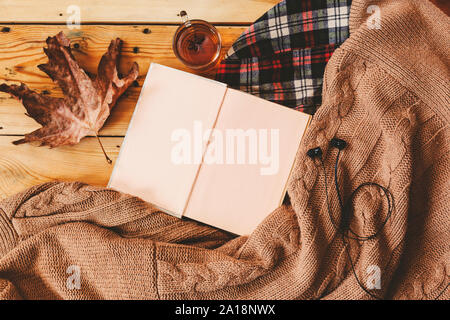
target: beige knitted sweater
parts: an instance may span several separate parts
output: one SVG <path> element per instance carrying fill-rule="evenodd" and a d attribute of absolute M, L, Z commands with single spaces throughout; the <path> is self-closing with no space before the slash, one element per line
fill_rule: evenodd
<path fill-rule="evenodd" d="M 288 190 L 292 203 L 276 210 L 249 236 L 235 237 L 192 221 L 183 221 L 160 212 L 149 203 L 111 190 L 75 183 L 50 183 L 34 187 L 0 203 L 0 298 L 135 299 L 373 299 L 371 295 L 382 298 L 449 299 L 450 259 L 450 107 L 450 18 L 426 0 L 377 1 L 353 0 L 350 22 L 352 35 L 333 55 L 326 69 L 323 93 L 324 102 L 305 134 Z M 332 137 L 344 138 L 349 144 L 341 153 L 338 180 L 344 200 L 363 182 L 376 182 L 390 189 L 396 205 L 389 220 L 376 238 L 367 241 L 345 240 L 335 231 L 328 215 L 324 175 L 320 161 L 306 156 L 307 149 L 321 146 L 327 178 L 330 212 L 337 221 L 341 212 L 333 181 L 337 149 L 328 147 Z M 373 233 L 388 214 L 386 200 L 379 188 L 366 187 L 352 201 L 353 214 L 350 220 L 352 230 L 361 235 Z M 367 7 L 374 4 L 380 7 L 380 29 L 373 28 L 373 21 L 368 24 Z"/>

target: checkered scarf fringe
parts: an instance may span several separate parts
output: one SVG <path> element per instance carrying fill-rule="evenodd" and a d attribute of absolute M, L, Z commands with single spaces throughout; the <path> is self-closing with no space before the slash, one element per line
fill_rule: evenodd
<path fill-rule="evenodd" d="M 217 70 L 216 79 L 227 84 L 231 87 L 253 94 L 265 99 L 311 114 L 315 112 L 320 104 L 324 70 L 327 63 L 336 48 L 349 37 L 349 15 L 351 0 L 284 0 L 268 11 L 254 23 L 237 39 L 221 62 Z"/>

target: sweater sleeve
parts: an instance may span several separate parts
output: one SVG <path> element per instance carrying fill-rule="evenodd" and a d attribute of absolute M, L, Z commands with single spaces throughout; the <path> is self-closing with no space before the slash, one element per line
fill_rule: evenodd
<path fill-rule="evenodd" d="M 197 250 L 217 248 L 229 240 L 232 236 L 224 232 L 196 222 L 179 219 L 161 212 L 152 205 L 137 198 L 108 189 L 91 186 L 77 182 L 68 183 L 52 182 L 34 187 L 0 202 L 0 300 L 44 297 L 49 299 L 64 298 L 134 298 L 145 292 L 147 297 L 156 298 L 154 276 L 154 248 L 161 244 L 172 246 L 176 244 L 189 244 Z M 82 266 L 83 278 L 83 290 L 69 290 L 66 286 L 66 268 L 71 265 Z M 147 289 L 132 296 L 128 289 L 135 284 L 136 274 L 124 270 L 124 265 L 136 271 L 140 275 L 145 274 Z M 116 291 L 106 293 L 98 289 L 108 287 L 112 278 L 116 281 Z M 139 250 L 133 249 L 138 241 L 141 245 Z M 95 251 L 95 260 L 91 257 Z"/>
<path fill-rule="evenodd" d="M 156 209 L 142 201 L 137 201 L 130 197 L 108 189 L 99 190 L 99 188 L 76 182 L 69 183 L 59 182 L 51 182 L 33 187 L 13 197 L 6 199 L 0 203 L 0 209 L 3 213 L 2 225 L 4 230 L 2 235 L 6 238 L 2 240 L 5 248 L 20 239 L 24 239 L 52 226 L 72 222 L 87 222 L 105 227 L 114 227 L 142 217 L 156 211 Z M 107 206 L 111 206 L 111 210 L 103 210 Z M 128 210 L 122 210 L 126 206 Z"/>
<path fill-rule="evenodd" d="M 33 187 L 15 196 L 0 202 L 0 258 L 17 245 L 19 240 L 23 240 L 51 227 L 72 222 L 85 222 L 109 229 L 127 238 L 142 237 L 149 238 L 157 242 L 178 243 L 188 243 L 195 246 L 211 248 L 216 247 L 231 239 L 232 235 L 208 226 L 192 221 L 182 220 L 161 212 L 154 206 L 138 198 L 109 189 L 92 186 L 78 182 L 51 182 Z M 190 232 L 180 232 L 186 230 Z"/>

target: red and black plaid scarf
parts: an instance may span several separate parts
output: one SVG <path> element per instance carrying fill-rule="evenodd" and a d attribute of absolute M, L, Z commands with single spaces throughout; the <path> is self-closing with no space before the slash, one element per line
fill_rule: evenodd
<path fill-rule="evenodd" d="M 218 68 L 216 79 L 226 83 L 231 87 L 242 90 L 268 100 L 308 113 L 313 114 L 321 103 L 321 97 L 324 69 L 334 50 L 349 37 L 349 15 L 351 0 L 284 0 L 268 11 L 246 30 L 235 42 Z"/>

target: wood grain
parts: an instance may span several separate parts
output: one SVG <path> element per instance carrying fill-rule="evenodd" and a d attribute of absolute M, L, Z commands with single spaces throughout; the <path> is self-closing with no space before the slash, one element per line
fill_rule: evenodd
<path fill-rule="evenodd" d="M 36 184 L 57 180 L 66 181 L 81 181 L 95 185 L 106 186 L 114 164 L 119 152 L 123 138 L 102 138 L 102 142 L 107 153 L 113 161 L 112 166 L 107 163 L 100 149 L 98 142 L 95 138 L 85 138 L 77 146 L 66 146 L 53 149 L 27 144 L 16 146 L 11 143 L 18 137 L 0 136 L 0 199 L 12 195 Z"/>
<path fill-rule="evenodd" d="M 143 0 L 110 0 L 106 2 L 86 0 L 43 0 L 39 1 L 19 0 L 0 0 L 0 82 L 16 83 L 23 82 L 39 92 L 46 91 L 55 96 L 61 96 L 61 90 L 36 66 L 47 61 L 43 51 L 46 38 L 63 30 L 72 41 L 74 54 L 82 67 L 95 74 L 98 61 L 107 48 L 111 39 L 120 37 L 124 42 L 119 71 L 123 73 L 127 71 L 134 60 L 140 65 L 139 85 L 130 88 L 117 104 L 100 134 L 107 153 L 113 161 L 113 165 L 108 165 L 95 138 L 85 137 L 77 146 L 68 146 L 51 149 L 28 144 L 16 146 L 11 143 L 25 133 L 35 130 L 40 126 L 24 115 L 25 110 L 21 104 L 4 93 L 0 93 L 0 200 L 37 184 L 53 180 L 80 181 L 95 185 L 106 186 L 111 173 L 149 66 L 152 61 L 191 72 L 176 59 L 171 48 L 172 37 L 181 19 L 177 15 L 180 10 L 186 10 L 191 18 L 204 19 L 223 26 L 218 27 L 223 39 L 223 54 L 246 27 L 279 1 L 275 0 Z M 71 29 L 65 25 L 69 15 L 67 8 L 74 3 L 81 8 L 81 29 Z M 215 72 L 213 70 L 202 75 L 212 78 Z"/>
<path fill-rule="evenodd" d="M 238 24 L 250 24 L 277 3 L 280 0 L 149 0 L 113 0 L 103 1 L 81 0 L 41 0 L 37 1 L 23 0 L 0 0 L 0 22 L 6 23 L 11 22 L 65 23 L 72 13 L 68 9 L 70 5 L 79 5 L 82 23 L 168 23 L 180 23 L 180 18 L 176 15 L 182 10 L 186 10 L 191 18 L 203 19 L 215 23 Z"/>
<path fill-rule="evenodd" d="M 139 95 L 145 76 L 152 61 L 190 72 L 174 55 L 171 46 L 172 37 L 177 27 L 173 26 L 138 26 L 119 25 L 109 26 L 90 25 L 84 26 L 79 30 L 69 30 L 66 26 L 50 25 L 2 25 L 11 29 L 6 33 L 0 33 L 0 82 L 15 83 L 24 82 L 31 88 L 40 92 L 47 91 L 56 96 L 61 96 L 61 90 L 49 77 L 37 68 L 38 64 L 46 62 L 47 59 L 43 52 L 47 36 L 57 34 L 61 29 L 71 39 L 73 47 L 77 43 L 79 48 L 72 51 L 82 67 L 94 74 L 101 56 L 106 51 L 111 39 L 118 37 L 124 40 L 119 71 L 125 73 L 129 68 L 133 61 L 138 62 L 140 70 L 139 87 L 131 87 L 119 101 L 100 134 L 111 136 L 121 136 L 125 135 L 127 127 Z M 22 104 L 8 95 L 0 92 L 0 134 L 24 134 L 36 129 L 40 126 L 32 119 L 25 116 L 25 110 Z M 245 29 L 245 27 L 217 27 L 222 36 L 224 53 Z M 214 74 L 213 70 L 202 75 L 212 78 Z M 143 33 L 145 28 L 150 29 L 150 33 Z M 138 48 L 138 52 L 134 54 L 134 48 Z"/>

